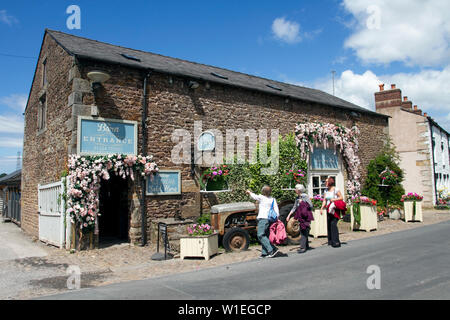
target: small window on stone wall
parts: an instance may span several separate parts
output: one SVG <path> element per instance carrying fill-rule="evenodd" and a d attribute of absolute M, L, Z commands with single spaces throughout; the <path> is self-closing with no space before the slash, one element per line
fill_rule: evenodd
<path fill-rule="evenodd" d="M 46 121 L 47 115 L 47 102 L 46 95 L 43 95 L 40 99 L 38 109 L 38 131 L 43 131 L 41 130 L 45 129 L 47 120 Z"/>
<path fill-rule="evenodd" d="M 47 60 L 46 58 L 43 62 L 42 66 L 43 68 L 42 81 L 42 85 L 44 86 L 46 85 L 48 81 L 47 74 Z"/>

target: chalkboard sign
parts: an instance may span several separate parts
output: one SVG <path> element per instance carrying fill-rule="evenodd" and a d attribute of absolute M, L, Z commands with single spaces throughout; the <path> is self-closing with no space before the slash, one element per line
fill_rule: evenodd
<path fill-rule="evenodd" d="M 135 155 L 137 152 L 137 122 L 117 119 L 111 119 L 95 118 L 83 116 L 79 116 L 78 121 L 77 140 L 77 149 L 79 155 L 91 155 L 114 154 L 131 154 Z"/>
<path fill-rule="evenodd" d="M 146 195 L 177 195 L 181 194 L 181 172 L 178 170 L 158 170 L 160 171 L 147 178 L 147 186 Z"/>

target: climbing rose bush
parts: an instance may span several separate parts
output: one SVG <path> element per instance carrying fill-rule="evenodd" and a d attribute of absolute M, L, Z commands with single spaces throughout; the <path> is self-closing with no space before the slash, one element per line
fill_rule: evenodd
<path fill-rule="evenodd" d="M 360 182 L 361 177 L 360 172 L 360 160 L 357 154 L 359 147 L 357 137 L 360 133 L 358 128 L 355 126 L 349 129 L 339 124 L 335 124 L 314 122 L 308 123 L 298 123 L 295 128 L 295 137 L 297 145 L 303 158 L 306 158 L 307 152 L 313 152 L 314 146 L 322 145 L 325 149 L 331 146 L 339 151 L 342 155 L 348 170 L 347 192 L 352 195 L 359 195 L 361 187 Z"/>
<path fill-rule="evenodd" d="M 133 181 L 135 178 L 135 173 L 142 176 L 151 175 L 159 170 L 155 162 L 152 161 L 152 156 L 142 156 L 126 155 L 116 154 L 118 155 L 96 156 L 86 156 L 70 155 L 68 163 L 69 172 L 68 179 L 69 184 L 68 189 L 67 211 L 72 222 L 78 226 L 83 233 L 91 232 L 95 229 L 97 217 L 99 213 L 99 193 L 101 180 L 109 180 L 112 173 L 123 178 L 130 177 Z"/>

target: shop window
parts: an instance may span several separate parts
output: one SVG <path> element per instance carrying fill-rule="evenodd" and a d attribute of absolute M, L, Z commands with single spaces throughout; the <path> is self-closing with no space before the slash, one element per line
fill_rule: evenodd
<path fill-rule="evenodd" d="M 313 173 L 311 176 L 312 180 L 312 192 L 313 196 L 318 195 L 323 195 L 326 191 L 327 189 L 325 184 L 325 180 L 329 177 L 332 177 L 336 182 L 336 176 L 330 175 L 322 175 L 317 173 Z"/>
<path fill-rule="evenodd" d="M 337 188 L 343 191 L 343 176 L 341 170 L 341 160 L 338 152 L 333 149 L 315 148 L 313 152 L 310 154 L 308 176 L 308 189 L 310 196 L 319 195 L 317 194 L 323 195 L 327 189 L 324 181 L 329 177 L 332 177 L 335 181 Z"/>

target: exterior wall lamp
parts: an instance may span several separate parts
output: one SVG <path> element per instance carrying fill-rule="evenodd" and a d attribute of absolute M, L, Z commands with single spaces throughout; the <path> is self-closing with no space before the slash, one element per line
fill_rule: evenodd
<path fill-rule="evenodd" d="M 199 87 L 199 83 L 195 81 L 189 81 L 188 86 L 190 89 L 197 89 Z"/>
<path fill-rule="evenodd" d="M 95 92 L 102 86 L 102 82 L 103 83 L 110 79 L 110 75 L 109 74 L 102 71 L 95 70 L 88 73 L 87 76 L 92 83 L 92 88 L 95 94 Z"/>

